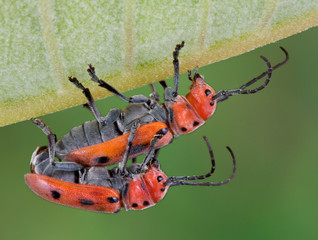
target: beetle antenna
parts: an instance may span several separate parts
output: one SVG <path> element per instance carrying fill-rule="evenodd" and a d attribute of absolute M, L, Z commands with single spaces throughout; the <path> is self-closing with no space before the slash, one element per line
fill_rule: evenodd
<path fill-rule="evenodd" d="M 208 148 L 210 156 L 212 166 L 210 172 L 204 175 L 193 176 L 173 177 L 169 177 L 165 183 L 163 184 L 166 186 L 175 186 L 182 185 L 203 186 L 218 186 L 223 185 L 228 183 L 234 178 L 236 170 L 236 160 L 233 151 L 228 146 L 226 147 L 230 153 L 233 160 L 233 170 L 231 176 L 227 179 L 223 181 L 217 182 L 195 182 L 190 180 L 200 180 L 208 178 L 214 173 L 215 169 L 215 161 L 213 153 L 212 148 L 207 138 L 208 137 L 203 136 L 204 139 Z"/>
<path fill-rule="evenodd" d="M 272 75 L 272 71 L 287 63 L 289 59 L 289 55 L 287 51 L 282 47 L 280 47 L 281 49 L 285 54 L 285 60 L 277 64 L 273 67 L 271 65 L 268 59 L 263 56 L 259 56 L 266 62 L 268 69 L 268 70 L 259 75 L 240 87 L 240 88 L 233 90 L 222 90 L 220 91 L 212 97 L 212 100 L 219 102 L 223 101 L 227 99 L 231 96 L 239 94 L 252 94 L 257 92 L 263 89 L 267 86 L 270 81 L 271 75 Z M 244 90 L 248 87 L 255 83 L 259 80 L 266 76 L 267 74 L 267 77 L 264 83 L 260 86 L 254 89 L 248 90 Z"/>

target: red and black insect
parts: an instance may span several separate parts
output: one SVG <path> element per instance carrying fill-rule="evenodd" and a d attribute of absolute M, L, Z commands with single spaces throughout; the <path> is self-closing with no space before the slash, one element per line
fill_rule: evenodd
<path fill-rule="evenodd" d="M 77 87 L 82 90 L 89 103 L 83 105 L 92 112 L 96 120 L 86 122 L 80 126 L 74 128 L 56 142 L 56 135 L 44 131 L 48 136 L 55 156 L 59 159 L 78 163 L 84 166 L 101 166 L 110 165 L 122 161 L 120 164 L 120 171 L 124 171 L 128 159 L 134 158 L 139 155 L 146 153 L 152 145 L 158 149 L 170 143 L 176 137 L 182 134 L 190 133 L 203 124 L 206 120 L 212 116 L 218 103 L 225 100 L 231 96 L 241 94 L 250 94 L 255 93 L 263 89 L 268 85 L 273 71 L 288 61 L 289 57 L 287 51 L 281 47 L 286 56 L 284 61 L 272 67 L 270 63 L 265 57 L 261 56 L 267 65 L 268 70 L 261 74 L 235 90 L 222 90 L 216 93 L 213 88 L 206 83 L 203 76 L 199 74 L 196 69 L 193 79 L 189 70 L 188 77 L 192 82 L 189 93 L 185 96 L 178 95 L 179 75 L 179 62 L 178 58 L 180 49 L 184 46 L 184 42 L 177 45 L 173 53 L 174 77 L 174 88 L 168 87 L 165 81 L 159 81 L 165 90 L 164 97 L 164 103 L 160 103 L 160 98 L 153 83 L 151 85 L 153 92 L 149 98 L 142 95 L 138 95 L 128 98 L 106 82 L 97 77 L 94 67 L 90 65 L 87 70 L 92 80 L 116 95 L 125 101 L 130 104 L 123 111 L 117 108 L 113 109 L 103 118 L 97 108 L 89 89 L 84 87 L 74 76 L 68 79 Z M 267 77 L 264 83 L 260 86 L 254 89 L 247 90 L 247 88 L 266 76 Z M 51 163 L 53 164 L 53 157 L 51 157 Z M 41 127 L 41 123 L 36 125 Z"/>
<path fill-rule="evenodd" d="M 151 147 L 146 157 L 151 159 L 142 170 L 140 164 L 134 163 L 124 169 L 126 174 L 122 175 L 118 168 L 108 169 L 105 167 L 100 167 L 80 168 L 75 171 L 68 171 L 67 167 L 62 170 L 53 167 L 50 160 L 50 147 L 38 147 L 33 154 L 31 160 L 31 173 L 25 175 L 25 180 L 30 189 L 39 196 L 49 201 L 60 204 L 72 207 L 95 211 L 111 213 L 118 213 L 123 207 L 127 210 L 141 210 L 153 206 L 158 202 L 163 199 L 166 194 L 169 187 L 181 185 L 210 186 L 216 186 L 223 185 L 231 181 L 235 175 L 236 165 L 236 161 L 233 153 L 229 147 L 227 147 L 233 159 L 233 171 L 231 176 L 223 182 L 198 182 L 194 181 L 208 178 L 212 175 L 215 169 L 215 162 L 212 150 L 207 138 L 204 137 L 210 154 L 212 168 L 207 174 L 196 176 L 172 177 L 167 177 L 164 172 L 160 169 L 160 165 L 154 152 L 155 148 Z M 67 162 L 60 162 L 58 166 L 70 164 Z"/>

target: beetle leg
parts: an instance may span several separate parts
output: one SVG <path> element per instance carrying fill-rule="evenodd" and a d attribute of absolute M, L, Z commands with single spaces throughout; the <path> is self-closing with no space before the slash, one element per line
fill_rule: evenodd
<path fill-rule="evenodd" d="M 40 119 L 34 118 L 30 118 L 31 122 L 35 124 L 37 126 L 47 135 L 48 139 L 48 147 L 50 164 L 53 165 L 55 165 L 56 162 L 54 161 L 55 151 L 56 135 L 52 133 L 49 127 L 45 125 L 45 123 Z"/>
<path fill-rule="evenodd" d="M 168 86 L 165 80 L 161 80 L 162 81 L 159 81 L 160 84 L 165 90 Z"/>
<path fill-rule="evenodd" d="M 42 174 L 45 175 L 49 175 L 48 171 L 53 172 L 54 170 L 69 171 L 76 171 L 82 168 L 84 168 L 79 164 L 71 162 L 56 162 L 54 159 L 55 155 L 56 135 L 51 132 L 51 130 L 41 119 L 31 118 L 31 122 L 38 126 L 47 136 L 48 138 L 48 144 L 49 160 L 50 164 L 44 169 Z"/>
<path fill-rule="evenodd" d="M 151 141 L 149 150 L 141 165 L 140 166 L 140 170 L 141 172 L 152 158 L 153 160 L 154 155 L 154 151 L 155 151 L 154 147 L 157 143 L 159 139 L 159 137 L 157 136 L 155 136 L 152 141 Z"/>
<path fill-rule="evenodd" d="M 122 162 L 120 162 L 118 167 L 119 171 L 122 175 L 124 175 L 126 168 L 126 167 L 128 160 L 129 155 L 132 145 L 132 143 L 135 137 L 135 133 L 137 130 L 140 124 L 139 125 L 139 120 L 136 120 L 133 124 L 131 128 L 131 130 L 128 137 L 128 142 L 125 151 L 124 156 Z"/>
<path fill-rule="evenodd" d="M 159 139 L 160 139 L 166 134 L 161 133 L 157 133 L 152 140 L 150 144 L 150 146 L 147 154 L 142 163 L 140 167 L 140 171 L 142 171 L 149 162 L 151 160 L 152 160 L 156 161 L 159 153 L 159 149 L 155 149 L 156 144 L 158 143 Z"/>
<path fill-rule="evenodd" d="M 150 100 L 148 98 L 142 95 L 138 95 L 128 98 L 125 96 L 119 91 L 104 81 L 99 79 L 95 73 L 95 69 L 90 63 L 88 69 L 87 67 L 87 72 L 88 72 L 91 78 L 91 80 L 99 84 L 99 86 L 105 88 L 123 100 L 129 103 L 146 103 Z"/>
<path fill-rule="evenodd" d="M 173 57 L 174 73 L 174 92 L 176 93 L 178 92 L 179 78 L 179 62 L 178 58 L 180 50 L 184 47 L 184 42 L 183 40 L 181 44 L 177 44 L 175 48 L 175 51 L 173 51 Z"/>
<path fill-rule="evenodd" d="M 191 82 L 192 81 L 195 79 L 196 79 L 196 77 L 198 74 L 198 67 L 196 67 L 195 70 L 194 75 L 194 79 L 192 78 L 191 74 L 191 70 L 188 70 L 187 72 L 188 78 Z"/>
<path fill-rule="evenodd" d="M 161 149 L 159 148 L 154 151 L 153 161 L 157 161 L 159 153 Z"/>
<path fill-rule="evenodd" d="M 189 70 L 187 71 L 188 79 L 191 81 L 193 81 L 193 79 L 191 75 L 191 70 Z"/>
<path fill-rule="evenodd" d="M 55 162 L 54 169 L 55 170 L 64 171 L 68 172 L 77 171 L 83 168 L 83 166 L 77 163 L 73 162 Z"/>
<path fill-rule="evenodd" d="M 84 87 L 77 79 L 76 77 L 69 77 L 69 81 L 73 83 L 77 88 L 81 89 L 86 98 L 88 102 L 87 104 L 84 104 L 84 107 L 91 111 L 96 119 L 100 124 L 103 124 L 103 120 L 99 111 L 98 110 L 94 100 L 91 94 L 89 89 Z"/>
<path fill-rule="evenodd" d="M 153 92 L 153 93 L 150 94 L 150 98 L 158 102 L 160 102 L 160 100 L 161 100 L 156 88 L 154 84 L 152 83 L 151 82 L 150 86 Z"/>

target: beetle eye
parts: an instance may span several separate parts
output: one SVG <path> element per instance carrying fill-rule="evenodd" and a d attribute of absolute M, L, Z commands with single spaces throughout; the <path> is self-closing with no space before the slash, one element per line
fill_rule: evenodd
<path fill-rule="evenodd" d="M 163 178 L 162 176 L 158 176 L 157 179 L 158 182 L 160 182 L 164 179 Z"/>
<path fill-rule="evenodd" d="M 205 95 L 208 96 L 211 94 L 211 91 L 208 89 L 205 90 Z"/>

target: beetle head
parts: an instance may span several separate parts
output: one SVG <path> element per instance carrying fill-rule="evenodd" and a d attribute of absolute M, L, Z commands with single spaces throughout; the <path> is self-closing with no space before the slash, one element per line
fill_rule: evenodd
<path fill-rule="evenodd" d="M 193 79 L 192 79 L 190 75 L 189 74 L 189 78 L 192 82 L 192 85 L 190 87 L 190 91 L 186 96 L 187 99 L 197 112 L 203 120 L 206 120 L 212 116 L 215 110 L 216 106 L 216 101 L 212 100 L 212 98 L 215 94 L 215 90 L 206 83 L 203 76 L 196 72 Z"/>

